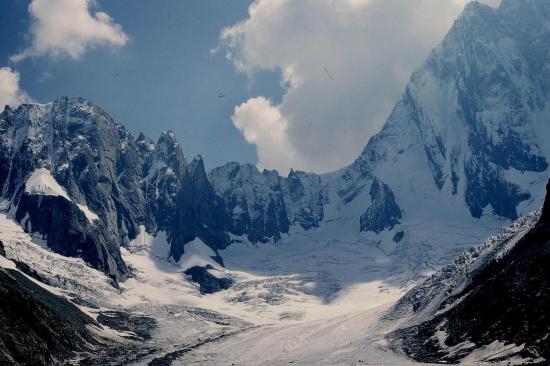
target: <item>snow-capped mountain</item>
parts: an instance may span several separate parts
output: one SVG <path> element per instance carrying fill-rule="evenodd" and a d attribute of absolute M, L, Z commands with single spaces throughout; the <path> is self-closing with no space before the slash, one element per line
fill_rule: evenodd
<path fill-rule="evenodd" d="M 170 256 L 177 261 L 185 251 L 185 244 L 198 237 L 216 251 L 231 245 L 231 234 L 252 242 L 277 241 L 295 229 L 324 232 L 331 238 L 359 240 L 366 238 L 395 253 L 422 252 L 416 256 L 440 257 L 433 264 L 441 263 L 503 225 L 502 220 L 511 220 L 539 206 L 542 201 L 550 151 L 544 142 L 549 135 L 550 110 L 548 106 L 550 70 L 548 63 L 550 5 L 544 1 L 504 0 L 498 10 L 472 1 L 443 41 L 415 73 L 380 133 L 372 138 L 353 164 L 337 172 L 321 176 L 293 171 L 285 178 L 272 171 L 259 171 L 253 166 L 230 163 L 206 173 L 200 156 L 188 164 L 181 147 L 171 133 L 163 133 L 157 143 L 142 135 L 135 139 L 95 104 L 81 99 L 61 99 L 45 105 L 29 104 L 15 110 L 8 108 L 0 115 L 2 138 L 0 146 L 0 185 L 3 199 L 10 202 L 11 212 L 27 231 L 42 234 L 54 250 L 70 256 L 82 256 L 88 263 L 118 279 L 126 278 L 127 270 L 118 250 L 137 236 L 142 224 L 150 234 L 166 233 L 171 245 Z M 472 227 L 475 234 L 470 242 L 454 242 L 453 234 L 460 225 Z M 443 252 L 431 249 L 450 246 Z"/>
<path fill-rule="evenodd" d="M 45 105 L 33 104 L 23 105 L 15 110 L 7 107 L 0 117 L 1 140 L 0 147 L 0 182 L 3 200 L 9 200 L 11 212 L 26 230 L 44 236 L 52 249 L 69 256 L 81 256 L 91 265 L 118 279 L 126 278 L 127 270 L 118 248 L 138 233 L 138 223 L 144 216 L 145 209 L 144 200 L 139 184 L 141 161 L 133 139 L 122 126 L 118 125 L 100 108 L 84 100 L 64 98 Z"/>
<path fill-rule="evenodd" d="M 468 215 L 478 218 L 487 213 L 512 220 L 537 207 L 542 201 L 550 156 L 547 140 L 549 135 L 550 112 L 549 101 L 550 95 L 549 38 L 550 4 L 545 1 L 504 0 L 498 10 L 475 2 L 470 3 L 440 45 L 434 49 L 425 64 L 413 74 L 400 101 L 396 104 L 381 132 L 371 139 L 360 157 L 342 173 L 343 183 L 339 193 L 344 202 L 354 200 L 364 190 L 368 190 L 374 177 L 388 186 L 385 191 L 393 191 L 397 204 L 403 212 L 403 222 L 416 215 L 425 201 L 439 202 L 438 207 L 428 207 L 434 217 L 442 214 L 445 205 L 460 215 Z M 389 216 L 383 209 L 380 215 L 387 215 L 387 228 L 394 226 L 398 216 L 392 196 L 388 195 L 388 206 L 394 207 L 395 214 Z"/>
<path fill-rule="evenodd" d="M 160 230 L 167 231 L 171 226 L 172 220 L 171 218 L 176 206 L 176 196 L 179 191 L 186 168 L 188 164 L 181 147 L 177 142 L 172 132 L 163 132 L 160 137 L 157 144 L 142 134 L 139 135 L 136 141 L 139 151 L 143 158 L 143 171 L 142 188 L 144 192 L 147 208 L 146 213 L 147 217 L 145 225 L 149 231 L 154 233 Z"/>
<path fill-rule="evenodd" d="M 544 1 L 504 0 L 497 9 L 475 2 L 468 4 L 445 38 L 432 52 L 424 64 L 414 73 L 379 134 L 372 137 L 359 157 L 349 166 L 337 172 L 321 176 L 322 180 L 328 187 L 329 204 L 324 207 L 326 232 L 330 237 L 374 241 L 388 253 L 393 253 L 415 263 L 417 273 L 429 272 L 446 263 L 464 250 L 496 232 L 508 222 L 539 208 L 543 200 L 550 156 L 547 142 L 550 132 L 550 89 L 548 84 L 550 69 L 547 56 L 550 52 L 549 34 L 550 4 Z M 471 233 L 471 240 L 464 240 L 461 234 L 468 227 Z"/>
<path fill-rule="evenodd" d="M 538 363 L 544 364 L 550 357 L 550 350 L 547 338 L 550 325 L 547 310 L 550 297 L 550 278 L 548 274 L 548 264 L 550 249 L 550 181 L 543 209 L 520 219 L 496 236 L 490 238 L 479 247 L 466 252 L 452 263 L 407 293 L 388 314 L 387 319 L 402 323 L 402 328 L 389 335 L 391 342 L 416 360 L 427 362 L 483 362 L 507 360 L 515 364 Z"/>
<path fill-rule="evenodd" d="M 26 104 L 14 110 L 8 107 L 0 116 L 1 142 L 0 146 L 2 198 L 13 216 L 27 232 L 42 236 L 52 250 L 64 255 L 81 257 L 94 267 L 119 280 L 126 278 L 128 270 L 120 255 L 120 249 L 137 237 L 143 225 L 150 234 L 166 233 L 171 245 L 169 256 L 176 261 L 180 261 L 186 243 L 199 238 L 216 251 L 227 247 L 231 242 L 229 234 L 248 237 L 251 242 L 276 240 L 295 223 L 307 228 L 318 226 L 323 217 L 324 192 L 320 178 L 313 174 L 293 172 L 285 179 L 273 171 L 260 173 L 255 167 L 230 163 L 207 174 L 200 156 L 188 163 L 172 132 L 163 132 L 157 143 L 141 134 L 135 140 L 124 127 L 116 123 L 99 107 L 83 99 L 63 98 L 44 105 Z"/>
<path fill-rule="evenodd" d="M 493 360 L 504 357 L 516 363 L 548 359 L 546 303 L 548 298 L 548 201 L 542 212 L 527 213 L 542 206 L 550 159 L 550 3 L 546 0 L 506 0 L 496 9 L 472 1 L 445 38 L 413 76 L 384 126 L 352 164 L 333 173 L 322 175 L 291 170 L 287 177 L 247 164 L 229 163 L 207 172 L 200 156 L 188 160 L 172 132 L 163 132 L 157 142 L 141 134 L 135 138 L 96 104 L 80 98 L 62 98 L 46 104 L 25 104 L 15 109 L 8 107 L 0 115 L 0 269 L 2 300 L 25 298 L 33 314 L 46 314 L 42 336 L 30 340 L 42 344 L 55 332 L 58 336 L 78 334 L 77 344 L 62 344 L 36 363 L 48 363 L 55 358 L 90 356 L 93 361 L 164 364 L 176 359 L 218 365 L 220 359 L 244 360 L 241 364 L 281 364 L 271 353 L 290 363 L 308 359 L 310 364 L 362 364 L 365 357 L 399 363 L 402 357 L 377 348 L 379 307 L 395 300 L 420 277 L 437 272 L 405 295 L 383 319 L 397 329 L 386 338 L 413 358 L 426 361 Z M 8 329 L 0 338 L 0 360 L 16 357 L 25 344 L 6 347 L 2 342 L 12 336 Z M 517 218 L 511 226 L 472 250 L 473 246 Z M 92 328 L 114 344 L 94 344 L 102 340 L 87 332 Z M 33 332 L 36 324 L 26 323 L 22 332 Z M 23 315 L 13 311 L 4 325 Z M 131 313 L 146 313 L 141 319 L 130 318 Z M 13 303 L 0 302 L 1 313 Z M 234 334 L 251 330 L 248 334 L 226 340 Z M 437 270 L 468 248 L 457 260 Z"/>

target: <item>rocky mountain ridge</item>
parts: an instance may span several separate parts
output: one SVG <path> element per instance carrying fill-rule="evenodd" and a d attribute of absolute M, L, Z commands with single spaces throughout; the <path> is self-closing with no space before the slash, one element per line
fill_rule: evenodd
<path fill-rule="evenodd" d="M 230 163 L 207 174 L 201 156 L 188 163 L 182 149 L 171 132 L 162 133 L 157 143 L 141 134 L 135 140 L 123 126 L 115 123 L 102 109 L 90 102 L 79 98 L 62 98 L 46 105 L 26 104 L 14 110 L 8 107 L 0 116 L 1 143 L 0 147 L 2 199 L 7 202 L 11 213 L 25 230 L 45 238 L 52 250 L 65 255 L 82 257 L 92 266 L 106 273 L 116 280 L 123 280 L 129 272 L 120 255 L 120 249 L 139 234 L 142 225 L 151 233 L 166 232 L 171 244 L 170 256 L 176 261 L 181 257 L 187 242 L 199 238 L 216 251 L 230 245 L 230 234 L 246 236 L 251 242 L 277 240 L 295 223 L 309 229 L 321 223 L 324 198 L 320 178 L 313 174 L 293 172 L 285 179 L 273 171 L 260 173 L 255 166 Z M 227 191 L 224 184 L 234 185 Z"/>
<path fill-rule="evenodd" d="M 550 66 L 543 55 L 550 54 L 549 36 L 550 6 L 544 0 L 504 0 L 498 10 L 475 2 L 470 3 L 442 42 L 414 74 L 380 133 L 371 138 L 361 155 L 349 166 L 339 171 L 324 175 L 292 171 L 287 177 L 246 164 L 230 163 L 206 173 L 201 157 L 188 161 L 172 133 L 163 133 L 157 143 L 141 134 L 136 138 L 92 102 L 75 98 L 62 98 L 46 105 L 28 104 L 15 109 L 7 108 L 0 116 L 0 183 L 2 199 L 8 202 L 13 216 L 29 231 L 46 238 L 50 247 L 63 254 L 81 256 L 90 264 L 118 280 L 125 279 L 129 272 L 120 256 L 120 248 L 138 235 L 142 226 L 151 234 L 166 233 L 171 245 L 170 255 L 176 261 L 183 255 L 185 244 L 197 237 L 216 251 L 226 248 L 235 237 L 254 243 L 276 241 L 296 230 L 315 231 L 319 228 L 329 235 L 351 237 L 356 240 L 366 237 L 395 253 L 421 250 L 428 243 L 439 242 L 455 223 L 474 223 L 473 231 L 482 235 L 502 227 L 502 220 L 512 220 L 538 207 L 543 198 L 550 151 L 544 142 L 549 136 Z M 65 194 L 51 194 L 25 189 L 29 178 L 37 169 L 46 169 Z M 432 231 L 418 231 L 422 222 L 432 222 Z M 456 243 L 457 249 L 464 249 L 469 243 Z"/>

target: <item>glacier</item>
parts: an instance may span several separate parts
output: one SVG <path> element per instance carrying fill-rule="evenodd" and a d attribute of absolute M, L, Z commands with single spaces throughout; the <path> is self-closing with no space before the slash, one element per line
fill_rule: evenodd
<path fill-rule="evenodd" d="M 462 298 L 446 303 L 449 293 L 458 294 L 467 286 L 467 276 L 496 258 L 504 258 L 538 219 L 549 174 L 550 69 L 546 55 L 550 54 L 550 4 L 543 0 L 506 0 L 496 9 L 472 1 L 440 44 L 413 75 L 380 132 L 368 141 L 363 152 L 348 167 L 323 175 L 293 170 L 285 177 L 276 172 L 233 162 L 206 172 L 201 156 L 189 160 L 172 132 L 163 132 L 156 142 L 142 134 L 136 138 L 98 106 L 82 98 L 61 98 L 47 104 L 25 104 L 16 109 L 8 107 L 0 115 L 0 183 L 1 191 L 0 236 L 5 252 L 1 266 L 70 301 L 95 322 L 94 334 L 111 341 L 112 348 L 81 358 L 98 364 L 107 360 L 139 364 L 217 364 L 222 359 L 243 364 L 405 364 L 414 362 L 396 344 L 388 334 L 419 324 L 452 310 Z M 487 354 L 511 349 L 511 358 L 522 345 L 494 342 L 480 346 L 469 360 L 489 360 Z M 429 338 L 443 346 L 452 333 L 441 324 Z M 462 356 L 473 347 L 466 341 L 447 352 Z M 204 290 L 206 280 L 216 292 Z"/>

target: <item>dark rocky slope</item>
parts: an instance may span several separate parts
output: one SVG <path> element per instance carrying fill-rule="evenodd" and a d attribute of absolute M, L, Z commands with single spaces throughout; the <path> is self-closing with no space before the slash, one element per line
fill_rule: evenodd
<path fill-rule="evenodd" d="M 550 361 L 550 342 L 548 338 L 550 327 L 550 266 L 550 181 L 547 187 L 547 194 L 540 219 L 509 251 L 493 257 L 474 271 L 465 273 L 461 280 L 466 284 L 457 292 L 445 293 L 444 297 L 436 302 L 437 296 L 427 300 L 420 310 L 430 307 L 430 301 L 433 302 L 432 316 L 416 325 L 402 329 L 392 334 L 390 338 L 415 360 L 426 362 L 457 362 L 471 354 L 474 350 L 486 347 L 491 344 L 516 345 L 516 349 L 486 357 L 492 361 L 509 359 L 514 356 L 537 363 L 545 363 Z M 434 278 L 443 278 L 445 273 L 440 273 Z M 409 300 L 414 298 L 406 294 Z"/>
<path fill-rule="evenodd" d="M 65 299 L 51 293 L 34 283 L 19 271 L 11 269 L 0 268 L 0 365 L 42 365 L 63 364 L 68 358 L 73 358 L 79 353 L 91 352 L 102 344 L 96 335 L 92 334 L 87 327 L 96 323 L 93 319 L 84 314 L 74 305 Z"/>

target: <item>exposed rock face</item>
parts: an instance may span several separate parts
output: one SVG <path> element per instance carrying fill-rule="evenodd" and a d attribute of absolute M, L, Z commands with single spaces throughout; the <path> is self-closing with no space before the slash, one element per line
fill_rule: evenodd
<path fill-rule="evenodd" d="M 65 255 L 82 257 L 92 266 L 103 271 L 116 280 L 124 279 L 129 272 L 120 255 L 120 248 L 137 236 L 139 226 L 143 224 L 150 233 L 165 231 L 172 243 L 171 256 L 178 261 L 186 243 L 198 237 L 216 251 L 230 244 L 228 233 L 248 236 L 251 241 L 278 239 L 295 223 L 307 229 L 317 226 L 322 222 L 324 197 L 319 176 L 293 171 L 286 180 L 274 172 L 259 173 L 255 167 L 230 164 L 211 173 L 216 188 L 211 184 L 200 157 L 188 164 L 182 149 L 171 132 L 163 133 L 156 144 L 142 134 L 135 140 L 126 129 L 114 122 L 103 110 L 87 100 L 63 98 L 45 105 L 29 104 L 14 110 L 8 107 L 0 116 L 0 177 L 1 197 L 10 202 L 11 211 L 27 231 L 42 235 L 53 250 Z M 35 172 L 39 173 L 33 191 L 27 191 L 28 181 Z"/>
<path fill-rule="evenodd" d="M 104 272 L 115 280 L 120 279 L 120 274 L 124 274 L 128 270 L 125 263 L 120 256 L 119 247 L 116 242 L 108 239 L 108 235 L 103 226 L 91 223 L 77 205 L 60 196 L 29 195 L 25 193 L 21 197 L 15 217 L 24 227 L 27 231 L 41 234 L 47 241 L 49 247 L 56 252 L 66 256 L 81 257 L 91 266 Z"/>
<path fill-rule="evenodd" d="M 472 216 L 480 218 L 483 212 L 483 208 L 490 204 L 497 215 L 513 219 L 517 218 L 517 213 L 516 208 L 518 204 L 530 198 L 530 193 L 521 190 L 519 186 L 509 182 L 504 179 L 502 169 L 496 166 L 483 157 L 477 157 L 470 160 L 465 163 L 465 171 L 468 181 L 468 185 L 465 194 L 465 199 L 470 209 Z"/>
<path fill-rule="evenodd" d="M 178 261 L 184 253 L 184 244 L 198 237 L 216 251 L 225 248 L 230 242 L 227 232 L 228 224 L 224 202 L 215 192 L 207 177 L 202 159 L 198 157 L 190 163 L 182 181 L 182 188 L 177 195 L 176 208 L 174 215 L 174 225 L 169 234 L 171 244 L 171 256 Z"/>
<path fill-rule="evenodd" d="M 177 142 L 172 132 L 166 132 L 161 135 L 156 145 L 150 140 L 141 134 L 138 138 L 137 143 L 144 159 L 143 172 L 143 189 L 145 194 L 147 207 L 147 227 L 151 232 L 155 232 L 159 230 L 168 231 L 172 227 L 174 213 L 176 209 L 176 198 L 181 186 L 182 180 L 188 164 L 181 147 Z"/>
<path fill-rule="evenodd" d="M 364 214 L 360 218 L 361 231 L 372 231 L 378 234 L 379 233 L 386 229 L 390 230 L 399 223 L 399 221 L 402 217 L 401 210 L 397 204 L 393 193 L 387 185 L 375 178 L 372 183 L 370 190 L 371 204 Z"/>
<path fill-rule="evenodd" d="M 504 0 L 498 10 L 472 1 L 442 42 L 414 74 L 381 131 L 369 141 L 361 155 L 349 166 L 337 172 L 321 176 L 295 171 L 284 177 L 273 171 L 258 171 L 253 165 L 229 163 L 206 174 L 201 158 L 189 164 L 172 133 L 164 133 L 156 143 L 142 135 L 135 139 L 96 105 L 82 99 L 62 98 L 46 105 L 26 104 L 14 110 L 8 107 L 0 116 L 0 197 L 10 202 L 11 209 L 26 229 L 44 235 L 51 247 L 60 252 L 86 256 L 88 263 L 120 280 L 128 276 L 118 248 L 137 236 L 139 225 L 144 225 L 149 233 L 166 232 L 171 244 L 171 256 L 180 258 L 186 243 L 198 237 L 216 251 L 230 244 L 229 234 L 246 236 L 252 242 L 277 241 L 295 225 L 309 231 L 329 221 L 347 226 L 335 228 L 334 233 L 369 231 L 378 235 L 387 229 L 403 247 L 440 239 L 409 235 L 418 218 L 437 224 L 443 233 L 456 219 L 466 223 L 471 217 L 494 216 L 511 219 L 538 206 L 543 197 L 543 183 L 547 176 L 550 153 L 547 142 L 550 138 L 550 69 L 547 62 L 550 51 L 550 6 L 546 0 Z M 54 200 L 56 207 L 49 210 L 25 193 L 26 180 L 38 169 L 46 169 L 65 193 L 67 203 Z M 63 212 L 71 224 L 66 230 L 49 228 L 37 215 L 47 211 L 52 220 Z M 99 217 L 98 224 L 84 222 L 76 209 Z M 65 240 L 76 232 L 81 238 L 70 245 Z M 84 250 L 83 242 L 92 244 Z"/>
<path fill-rule="evenodd" d="M 226 277 L 218 277 L 211 274 L 208 270 L 213 268 L 210 266 L 203 267 L 195 266 L 188 269 L 185 273 L 191 276 L 193 281 L 199 283 L 201 293 L 209 294 L 217 292 L 226 289 L 230 288 L 233 283 L 233 279 Z"/>
<path fill-rule="evenodd" d="M 237 235 L 247 235 L 250 241 L 266 241 L 272 238 L 278 241 L 282 233 L 287 233 L 291 225 L 299 225 L 306 229 L 318 227 L 323 218 L 323 205 L 326 201 L 326 193 L 319 175 L 290 171 L 288 178 L 281 177 L 277 172 L 265 170 L 260 173 L 255 166 L 248 164 L 229 163 L 221 167 L 214 169 L 210 174 L 210 179 L 216 191 L 224 200 L 228 212 L 229 222 L 229 231 Z"/>
<path fill-rule="evenodd" d="M 32 210 L 25 213 L 19 210 L 19 220 L 28 215 L 27 228 L 44 228 L 38 214 L 42 213 L 39 200 L 31 203 L 31 198 L 22 193 L 26 180 L 33 171 L 40 168 L 47 169 L 64 190 L 73 203 L 85 206 L 99 217 L 104 235 L 91 236 L 83 232 L 78 218 L 73 217 L 76 211 L 56 200 L 57 208 L 49 210 L 59 215 L 67 214 L 71 223 L 77 224 L 75 228 L 67 227 L 68 232 L 88 237 L 84 241 L 94 241 L 93 246 L 104 255 L 93 261 L 108 273 L 119 279 L 126 277 L 126 268 L 117 249 L 138 234 L 138 225 L 144 218 L 144 198 L 139 185 L 142 166 L 141 157 L 131 136 L 122 126 L 118 125 L 100 108 L 85 100 L 64 98 L 46 105 L 22 105 L 16 111 L 8 108 L 0 115 L 0 128 L 2 132 L 0 144 L 0 157 L 1 163 L 0 182 L 3 197 L 12 200 L 12 206 L 17 207 L 23 198 L 25 206 Z M 61 252 L 71 252 L 75 248 L 61 248 L 65 245 L 73 245 L 63 241 L 51 242 L 52 246 Z M 67 239 L 58 230 L 56 240 Z"/>
<path fill-rule="evenodd" d="M 550 358 L 550 344 L 547 340 L 550 318 L 547 310 L 550 306 L 550 270 L 547 265 L 550 260 L 550 184 L 540 219 L 537 223 L 517 224 L 523 229 L 514 236 L 500 238 L 489 250 L 482 248 L 478 259 L 472 260 L 465 256 L 455 263 L 468 264 L 464 266 L 450 266 L 407 294 L 396 308 L 401 309 L 413 304 L 413 325 L 396 332 L 390 338 L 416 360 L 428 362 L 454 362 L 472 360 L 477 351 L 484 350 L 480 361 L 490 361 L 504 360 L 514 357 L 522 357 L 525 362 L 546 363 Z M 414 319 L 420 319 L 419 324 L 414 324 Z M 430 296 L 418 296 L 430 292 Z M 532 228 L 525 234 L 525 228 Z M 494 348 L 492 354 L 489 345 Z"/>
<path fill-rule="evenodd" d="M 38 286 L 16 270 L 0 268 L 0 363 L 4 365 L 45 365 L 60 364 L 75 356 L 77 352 L 92 352 L 92 348 L 100 345 L 99 339 L 86 328 L 90 325 L 97 324 L 94 320 L 80 311 L 77 307 L 65 299 L 49 292 Z"/>
<path fill-rule="evenodd" d="M 293 225 L 297 224 L 307 230 L 319 226 L 324 218 L 324 205 L 329 203 L 327 187 L 320 177 L 315 174 L 291 170 L 288 176 L 284 181 L 286 183 L 285 196 L 285 202 L 286 206 L 289 211 L 290 220 Z"/>
<path fill-rule="evenodd" d="M 210 174 L 211 180 L 216 190 L 224 200 L 227 209 L 229 221 L 229 229 L 238 236 L 247 234 L 251 241 L 264 241 L 272 237 L 279 239 L 281 233 L 287 233 L 290 225 L 285 206 L 281 186 L 281 179 L 275 171 L 269 171 L 259 172 L 256 167 L 249 164 L 242 166 L 236 163 L 228 163 L 222 167 L 214 169 Z"/>

